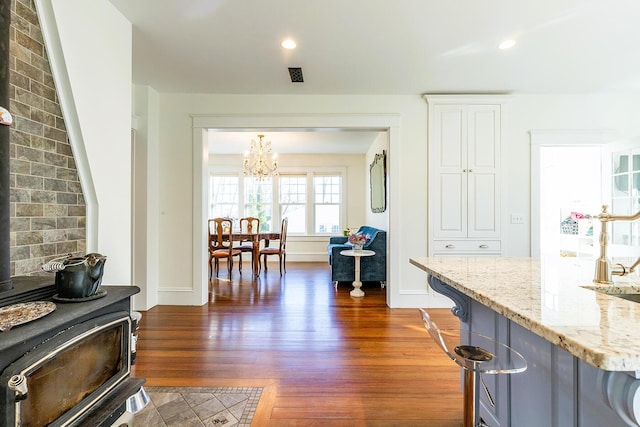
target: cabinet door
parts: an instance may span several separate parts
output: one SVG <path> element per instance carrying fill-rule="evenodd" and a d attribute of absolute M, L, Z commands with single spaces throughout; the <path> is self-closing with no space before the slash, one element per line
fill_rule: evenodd
<path fill-rule="evenodd" d="M 476 238 L 499 237 L 500 231 L 500 212 L 498 171 L 500 167 L 500 105 L 468 105 L 467 110 L 467 184 L 468 188 L 467 231 L 467 237 Z"/>
<path fill-rule="evenodd" d="M 449 238 L 462 238 L 467 237 L 467 175 L 466 171 L 467 157 L 466 107 L 458 105 L 434 105 L 431 120 L 430 160 L 431 169 L 430 200 L 433 225 L 434 237 Z"/>

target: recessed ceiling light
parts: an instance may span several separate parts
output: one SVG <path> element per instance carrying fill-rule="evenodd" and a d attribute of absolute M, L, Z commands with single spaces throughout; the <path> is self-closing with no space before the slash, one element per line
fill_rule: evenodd
<path fill-rule="evenodd" d="M 511 48 L 514 46 L 515 46 L 516 42 L 515 40 L 510 39 L 504 41 L 499 44 L 498 48 L 503 50 Z"/>
<path fill-rule="evenodd" d="M 297 46 L 295 41 L 291 39 L 286 39 L 282 41 L 281 46 L 286 49 L 293 49 Z"/>

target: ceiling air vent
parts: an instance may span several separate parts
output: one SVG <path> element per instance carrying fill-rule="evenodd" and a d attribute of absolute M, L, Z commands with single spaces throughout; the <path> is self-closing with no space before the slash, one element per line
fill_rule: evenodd
<path fill-rule="evenodd" d="M 304 82 L 303 78 L 302 69 L 299 67 L 290 67 L 288 68 L 292 84 L 293 83 L 300 82 Z"/>

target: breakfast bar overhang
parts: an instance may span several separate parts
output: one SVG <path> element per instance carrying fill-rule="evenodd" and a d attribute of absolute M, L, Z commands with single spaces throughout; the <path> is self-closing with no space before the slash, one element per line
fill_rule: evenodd
<path fill-rule="evenodd" d="M 640 425 L 640 304 L 617 296 L 640 295 L 640 278 L 632 276 L 615 279 L 615 285 L 593 285 L 594 261 L 575 258 L 499 258 L 495 257 L 427 258 L 410 258 L 410 263 L 428 273 L 429 286 L 453 300 L 452 313 L 460 318 L 461 340 L 465 331 L 484 334 L 508 345 L 523 355 L 527 362 L 527 371 L 516 375 L 486 376 L 485 380 L 495 402 L 494 408 L 485 400 L 481 401 L 481 415 L 491 426 L 559 426 L 590 427 Z"/>

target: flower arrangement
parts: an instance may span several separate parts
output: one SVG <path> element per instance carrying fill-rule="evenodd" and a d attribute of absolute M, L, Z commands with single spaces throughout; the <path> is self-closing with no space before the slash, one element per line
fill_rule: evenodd
<path fill-rule="evenodd" d="M 364 245 L 368 241 L 368 237 L 365 235 L 361 233 L 360 233 L 349 234 L 348 239 L 349 243 L 353 245 Z"/>

